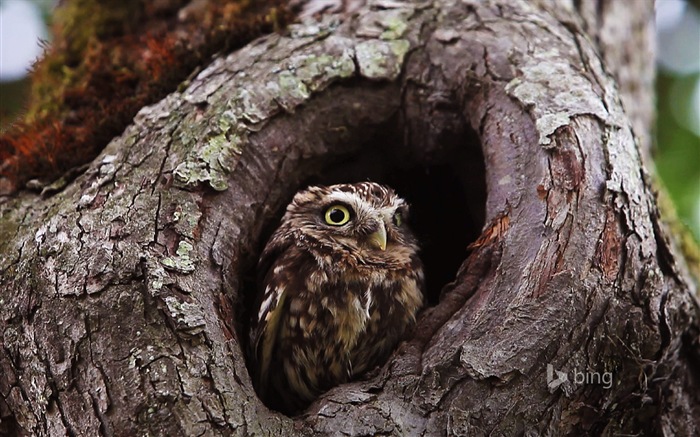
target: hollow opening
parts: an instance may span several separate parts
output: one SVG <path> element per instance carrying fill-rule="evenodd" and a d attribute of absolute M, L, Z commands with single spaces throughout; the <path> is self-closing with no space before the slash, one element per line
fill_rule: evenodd
<path fill-rule="evenodd" d="M 324 167 L 317 173 L 306 178 L 299 189 L 312 185 L 327 185 L 358 182 L 369 180 L 390 186 L 410 204 L 409 225 L 419 240 L 421 249 L 420 254 L 425 267 L 427 301 L 430 306 L 437 303 L 442 287 L 453 280 L 459 267 L 466 257 L 468 245 L 477 239 L 484 224 L 486 193 L 484 161 L 478 137 L 473 131 L 449 132 L 443 134 L 439 140 L 441 148 L 427 155 L 411 150 L 401 142 L 397 129 L 380 129 L 379 133 L 368 141 L 357 154 L 341 158 Z M 268 232 L 273 232 L 276 224 Z"/>
<path fill-rule="evenodd" d="M 486 194 L 484 161 L 478 135 L 463 123 L 458 131 L 441 133 L 432 147 L 426 150 L 419 144 L 405 144 L 401 123 L 395 119 L 386 125 L 380 126 L 353 152 L 320 157 L 319 165 L 309 165 L 310 170 L 300 178 L 298 186 L 290 188 L 289 196 L 276 213 L 265 222 L 259 240 L 259 248 L 244 277 L 243 289 L 245 301 L 243 320 L 248 321 L 256 309 L 256 262 L 270 236 L 278 226 L 287 204 L 296 192 L 309 186 L 372 181 L 390 186 L 410 204 L 409 224 L 421 244 L 420 255 L 424 265 L 426 280 L 425 296 L 427 305 L 434 305 L 438 302 L 442 288 L 454 279 L 459 267 L 468 255 L 468 245 L 478 238 L 484 223 Z M 242 337 L 247 340 L 250 327 L 244 323 Z"/>

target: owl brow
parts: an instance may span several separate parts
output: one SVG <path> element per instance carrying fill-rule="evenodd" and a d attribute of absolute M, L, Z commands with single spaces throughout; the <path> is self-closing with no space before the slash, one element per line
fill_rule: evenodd
<path fill-rule="evenodd" d="M 353 203 L 357 203 L 365 207 L 371 206 L 365 200 L 360 198 L 354 193 L 339 191 L 332 193 L 329 197 L 328 202 L 328 206 L 335 204 L 341 204 L 349 208 Z"/>
<path fill-rule="evenodd" d="M 324 202 L 321 206 L 321 211 L 325 212 L 328 208 L 335 206 L 342 206 L 347 208 L 352 215 L 354 212 L 354 208 L 348 203 L 343 201 L 333 200 L 329 200 L 331 201 Z"/>

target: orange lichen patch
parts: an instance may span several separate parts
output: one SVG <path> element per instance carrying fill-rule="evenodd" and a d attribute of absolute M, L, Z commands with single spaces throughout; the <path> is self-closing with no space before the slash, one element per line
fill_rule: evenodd
<path fill-rule="evenodd" d="M 283 0 L 210 0 L 206 1 L 164 0 L 157 2 L 142 0 L 66 0 L 56 12 L 53 25 L 54 41 L 41 60 L 33 67 L 31 97 L 25 116 L 0 136 L 0 194 L 16 190 L 29 179 L 36 178 L 48 182 L 70 168 L 86 163 L 95 157 L 111 138 L 122 131 L 141 107 L 159 100 L 172 91 L 198 66 L 207 61 L 213 54 L 241 46 L 256 37 L 281 25 L 291 14 L 282 8 Z"/>
<path fill-rule="evenodd" d="M 608 209 L 602 234 L 600 235 L 596 249 L 595 264 L 603 273 L 606 279 L 610 281 L 616 278 L 619 272 L 620 266 L 622 239 L 621 226 L 612 210 Z"/>
<path fill-rule="evenodd" d="M 488 228 L 484 230 L 477 240 L 470 244 L 468 248 L 470 249 L 476 249 L 493 243 L 502 239 L 509 227 L 510 219 L 506 213 L 502 213 L 491 222 Z"/>
<path fill-rule="evenodd" d="M 540 200 L 545 200 L 548 194 L 548 190 L 541 184 L 539 184 L 536 189 L 537 193 L 538 196 Z"/>

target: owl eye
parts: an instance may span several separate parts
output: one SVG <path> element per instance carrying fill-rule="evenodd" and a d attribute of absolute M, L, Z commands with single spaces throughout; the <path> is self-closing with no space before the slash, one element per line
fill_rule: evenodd
<path fill-rule="evenodd" d="M 351 217 L 350 212 L 346 206 L 340 205 L 335 205 L 328 208 L 325 213 L 325 220 L 327 224 L 335 226 L 340 226 L 345 224 L 349 221 Z"/>
<path fill-rule="evenodd" d="M 398 211 L 394 214 L 393 219 L 393 221 L 396 226 L 401 226 L 401 225 L 403 222 L 403 217 L 401 212 L 399 211 Z"/>

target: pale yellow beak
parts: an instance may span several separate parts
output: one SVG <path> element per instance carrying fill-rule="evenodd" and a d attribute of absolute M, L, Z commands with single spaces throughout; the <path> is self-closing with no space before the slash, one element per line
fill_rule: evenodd
<path fill-rule="evenodd" d="M 370 244 L 384 251 L 386 250 L 387 240 L 387 236 L 385 226 L 381 220 L 379 223 L 379 229 L 373 233 L 369 235 L 369 240 Z"/>

